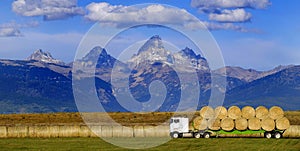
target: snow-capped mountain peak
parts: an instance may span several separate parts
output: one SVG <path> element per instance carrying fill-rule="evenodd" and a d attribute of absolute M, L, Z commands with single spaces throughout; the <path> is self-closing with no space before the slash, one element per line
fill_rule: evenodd
<path fill-rule="evenodd" d="M 97 46 L 95 47 L 88 52 L 82 59 L 82 61 L 87 61 L 98 60 L 99 56 L 100 55 L 107 56 L 107 53 L 105 49 L 99 46 Z"/>
<path fill-rule="evenodd" d="M 34 52 L 34 53 L 30 55 L 27 59 L 28 60 L 34 60 L 43 62 L 48 63 L 62 64 L 66 64 L 64 62 L 57 59 L 54 59 L 50 53 L 48 52 L 44 52 L 43 50 L 39 49 L 35 51 Z"/>
<path fill-rule="evenodd" d="M 108 54 L 106 50 L 103 48 L 99 46 L 97 46 L 92 49 L 80 60 L 79 61 L 81 62 L 83 66 L 88 67 L 93 67 L 91 66 L 96 65 L 97 68 L 105 68 L 107 67 L 112 68 L 116 60 L 115 58 Z"/>
<path fill-rule="evenodd" d="M 198 57 L 195 52 L 191 49 L 187 47 L 183 49 L 178 53 L 181 54 L 183 56 L 185 56 L 191 59 L 197 59 Z"/>
<path fill-rule="evenodd" d="M 152 36 L 149 40 L 148 39 L 145 43 L 139 50 L 137 55 L 135 55 L 127 62 L 131 65 L 135 65 L 134 66 L 144 63 L 148 63 L 152 64 L 156 62 L 162 62 L 168 64 L 173 64 L 174 59 L 170 51 L 165 49 L 161 38 L 157 35 L 154 35 L 156 36 Z"/>
<path fill-rule="evenodd" d="M 138 54 L 134 55 L 128 62 L 131 66 L 144 65 L 142 64 L 148 63 L 153 64 L 157 62 L 166 63 L 164 64 L 172 65 L 176 64 L 177 65 L 184 65 L 189 64 L 194 68 L 204 70 L 209 70 L 208 64 L 205 58 L 201 57 L 201 54 L 197 55 L 193 50 L 187 47 L 180 51 L 176 53 L 173 53 L 164 47 L 162 39 L 157 35 L 155 35 L 145 42 L 145 44 L 139 49 Z"/>
<path fill-rule="evenodd" d="M 153 36 L 139 49 L 138 54 L 142 53 L 142 52 L 154 50 L 158 49 L 162 50 L 160 49 L 164 49 L 163 43 L 161 38 L 157 35 Z"/>

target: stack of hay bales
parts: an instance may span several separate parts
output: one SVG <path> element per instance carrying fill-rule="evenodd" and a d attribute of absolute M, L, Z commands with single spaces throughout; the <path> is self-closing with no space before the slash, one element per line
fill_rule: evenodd
<path fill-rule="evenodd" d="M 289 120 L 284 116 L 284 112 L 280 107 L 276 106 L 271 107 L 269 110 L 264 106 L 260 106 L 255 109 L 250 106 L 246 106 L 241 109 L 237 106 L 232 106 L 227 109 L 222 106 L 217 107 L 214 109 L 209 106 L 203 106 L 200 111 L 200 116 L 195 117 L 193 121 L 193 128 L 199 130 L 203 130 L 207 129 L 214 130 L 219 130 L 221 129 L 226 131 L 239 130 L 241 131 L 246 130 L 260 130 L 262 129 L 267 131 L 271 131 L 275 129 L 279 130 L 283 130 L 287 129 L 290 125 Z"/>

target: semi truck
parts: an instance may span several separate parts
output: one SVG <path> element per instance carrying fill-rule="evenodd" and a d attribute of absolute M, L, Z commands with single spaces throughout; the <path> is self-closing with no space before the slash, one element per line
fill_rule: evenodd
<path fill-rule="evenodd" d="M 235 130 L 229 131 L 225 131 L 221 129 L 219 130 L 211 130 L 207 128 L 208 129 L 203 130 L 199 130 L 195 129 L 191 130 L 189 128 L 189 118 L 185 117 L 172 117 L 170 120 L 170 136 L 173 138 L 193 137 L 196 138 L 209 138 L 213 135 L 217 137 L 221 134 L 233 134 L 237 135 L 254 134 L 263 133 L 265 138 L 277 138 L 277 139 L 281 138 L 285 130 L 277 130 L 275 129 L 271 131 L 266 131 L 262 129 L 258 130 L 246 130 L 242 131 L 234 129 Z"/>

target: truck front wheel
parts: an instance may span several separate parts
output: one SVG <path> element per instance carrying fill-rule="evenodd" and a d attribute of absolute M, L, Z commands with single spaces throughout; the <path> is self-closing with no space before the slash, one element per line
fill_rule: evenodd
<path fill-rule="evenodd" d="M 172 134 L 172 138 L 178 138 L 179 137 L 179 133 L 177 132 L 173 132 Z"/>

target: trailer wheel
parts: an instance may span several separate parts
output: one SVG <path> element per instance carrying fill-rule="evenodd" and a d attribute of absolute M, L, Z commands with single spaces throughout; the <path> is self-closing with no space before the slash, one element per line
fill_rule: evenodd
<path fill-rule="evenodd" d="M 179 137 L 179 133 L 177 132 L 173 132 L 172 134 L 172 138 L 178 138 Z"/>
<path fill-rule="evenodd" d="M 269 132 L 265 132 L 264 134 L 265 138 L 266 138 L 270 139 L 272 136 L 273 135 Z"/>
<path fill-rule="evenodd" d="M 201 134 L 199 133 L 194 133 L 194 138 L 200 138 L 201 136 Z"/>
<path fill-rule="evenodd" d="M 278 139 L 282 137 L 282 134 L 279 132 L 275 132 L 274 134 L 274 138 Z"/>
<path fill-rule="evenodd" d="M 204 139 L 205 138 L 210 138 L 210 133 L 206 132 L 203 134 Z"/>

